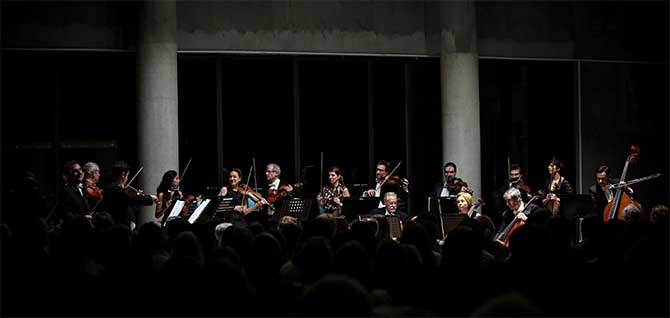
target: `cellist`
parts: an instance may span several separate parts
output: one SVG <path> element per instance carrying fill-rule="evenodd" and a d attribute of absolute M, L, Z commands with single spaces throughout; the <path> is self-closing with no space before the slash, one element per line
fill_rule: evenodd
<path fill-rule="evenodd" d="M 502 233 L 509 224 L 517 218 L 525 222 L 529 216 L 533 214 L 539 207 L 532 203 L 527 204 L 522 201 L 520 189 L 515 188 L 510 188 L 504 193 L 503 197 L 508 208 L 508 209 L 502 212 L 502 223 L 498 231 L 497 238 Z M 505 235 L 509 237 L 510 232 Z"/>

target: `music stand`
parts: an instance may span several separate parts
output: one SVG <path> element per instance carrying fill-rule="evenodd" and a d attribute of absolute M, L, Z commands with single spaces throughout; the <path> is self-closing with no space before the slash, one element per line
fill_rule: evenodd
<path fill-rule="evenodd" d="M 232 197 L 230 198 L 221 198 L 215 210 L 215 215 L 221 213 L 225 215 L 229 212 L 233 211 L 234 207 L 233 199 Z"/>
<path fill-rule="evenodd" d="M 456 227 L 467 217 L 467 215 L 453 214 L 444 214 L 444 212 L 441 216 L 442 225 L 444 229 L 444 235 L 443 239 Z"/>
<path fill-rule="evenodd" d="M 344 216 L 349 223 L 355 220 L 360 215 L 370 214 L 372 210 L 376 209 L 379 206 L 380 198 L 376 197 L 356 198 L 349 197 L 342 200 L 343 205 L 341 211 L 341 215 Z"/>
<path fill-rule="evenodd" d="M 440 197 L 436 197 L 428 197 L 428 211 L 433 213 L 450 214 L 458 214 L 458 209 L 455 196 Z"/>
<path fill-rule="evenodd" d="M 389 224 L 389 233 L 392 239 L 396 240 L 400 239 L 402 232 L 401 221 L 398 215 L 386 215 L 385 217 Z"/>
<path fill-rule="evenodd" d="M 289 200 L 284 200 L 283 204 L 277 213 L 277 220 L 280 220 L 284 216 L 291 216 L 301 221 L 305 221 L 309 215 L 309 211 L 312 203 L 312 199 L 305 199 L 293 198 Z"/>
<path fill-rule="evenodd" d="M 560 212 L 561 216 L 567 218 L 568 220 L 572 220 L 575 218 L 583 217 L 589 214 L 595 214 L 595 208 L 593 199 L 590 194 L 569 194 L 567 195 L 559 195 L 560 203 Z"/>

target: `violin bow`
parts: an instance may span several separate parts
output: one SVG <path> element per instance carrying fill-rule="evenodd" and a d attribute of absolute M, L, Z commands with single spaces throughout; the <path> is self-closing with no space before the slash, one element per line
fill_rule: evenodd
<path fill-rule="evenodd" d="M 180 179 L 183 181 L 185 175 L 189 167 L 192 160 L 192 157 L 191 157 L 188 162 L 183 171 L 180 175 Z"/>
<path fill-rule="evenodd" d="M 387 181 L 393 174 L 401 164 L 402 162 L 403 161 L 399 161 L 398 163 L 385 178 L 383 182 L 382 183 L 383 186 Z"/>
<path fill-rule="evenodd" d="M 255 174 L 254 166 L 253 162 L 252 165 L 249 170 L 250 172 L 247 178 L 247 181 L 246 184 L 248 188 L 250 186 L 248 185 L 251 177 L 251 171 L 254 171 Z M 249 192 L 245 191 L 242 200 L 242 204 L 244 205 L 245 200 L 246 202 L 247 193 Z"/>
<path fill-rule="evenodd" d="M 324 156 L 323 152 L 321 152 L 320 161 L 320 189 L 319 187 L 320 192 L 322 192 L 323 186 L 323 166 Z"/>
<path fill-rule="evenodd" d="M 140 168 L 136 173 L 131 180 L 126 183 L 126 186 L 130 185 L 134 180 L 140 173 L 143 169 L 143 167 L 140 167 Z"/>

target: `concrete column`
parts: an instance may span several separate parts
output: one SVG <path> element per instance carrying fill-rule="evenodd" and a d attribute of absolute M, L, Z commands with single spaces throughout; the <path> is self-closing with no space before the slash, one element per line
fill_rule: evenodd
<path fill-rule="evenodd" d="M 178 107 L 177 82 L 176 5 L 175 1 L 165 0 L 155 0 L 141 2 L 138 24 L 138 39 L 136 64 L 137 68 L 137 85 L 138 103 L 137 107 L 138 129 L 138 154 L 139 164 L 145 167 L 138 179 L 140 187 L 148 193 L 154 194 L 164 172 L 168 170 L 179 170 Z M 154 213 L 155 206 L 142 208 L 138 220 L 138 226 L 145 222 L 155 220 Z"/>
<path fill-rule="evenodd" d="M 453 161 L 458 167 L 457 176 L 468 182 L 470 187 L 475 191 L 475 197 L 481 196 L 480 111 L 478 81 L 478 61 L 475 2 L 471 0 L 463 1 L 444 1 L 439 3 L 440 20 L 441 61 L 440 59 L 441 76 L 443 163 Z"/>

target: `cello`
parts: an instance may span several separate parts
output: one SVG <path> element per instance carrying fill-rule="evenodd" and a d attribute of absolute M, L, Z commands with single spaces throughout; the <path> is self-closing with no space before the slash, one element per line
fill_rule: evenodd
<path fill-rule="evenodd" d="M 641 214 L 643 210 L 641 204 L 634 200 L 629 194 L 624 191 L 624 187 L 618 187 L 613 199 L 604 207 L 603 219 L 606 224 L 610 220 L 617 218 L 624 221 L 623 209 L 627 206 L 631 204 L 637 207 L 640 211 Z M 630 163 L 635 163 L 640 151 L 636 145 L 631 145 L 630 152 L 626 160 L 620 180 L 620 182 L 625 182 L 627 171 Z"/>
<path fill-rule="evenodd" d="M 517 229 L 525 224 L 525 222 L 515 215 L 514 219 L 507 225 L 503 231 L 498 234 L 495 238 L 495 240 L 500 241 L 504 246 L 509 247 L 509 239 L 512 233 Z M 526 214 L 527 209 L 531 206 L 531 203 L 539 198 L 539 196 L 533 196 L 526 205 L 523 210 L 517 213 L 522 213 Z"/>

